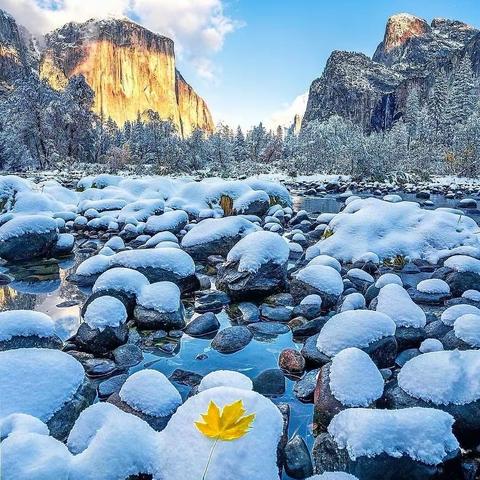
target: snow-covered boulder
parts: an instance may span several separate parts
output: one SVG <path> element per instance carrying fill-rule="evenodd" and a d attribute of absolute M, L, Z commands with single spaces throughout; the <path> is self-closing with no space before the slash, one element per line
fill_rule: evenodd
<path fill-rule="evenodd" d="M 92 286 L 100 275 L 107 271 L 110 267 L 110 256 L 99 254 L 88 258 L 81 263 L 77 268 L 74 274 L 69 275 L 68 280 L 81 286 Z"/>
<path fill-rule="evenodd" d="M 226 218 L 210 219 L 204 220 L 187 232 L 181 243 L 182 247 L 196 260 L 204 260 L 211 255 L 219 255 L 226 256 L 232 247 L 244 237 L 249 234 L 258 230 L 259 228 L 251 222 L 241 217 L 224 217 Z"/>
<path fill-rule="evenodd" d="M 444 301 L 450 297 L 450 286 L 443 280 L 435 278 L 430 279 L 422 280 L 417 285 L 415 289 L 410 289 L 409 293 L 412 299 L 417 303 L 435 305 L 440 305 L 444 303 Z"/>
<path fill-rule="evenodd" d="M 163 329 L 167 330 L 182 329 L 185 325 L 184 312 L 184 308 L 180 298 L 181 292 L 177 285 L 171 282 L 158 282 L 143 286 L 137 297 L 137 303 L 134 309 L 135 322 L 139 328 L 149 330 Z"/>
<path fill-rule="evenodd" d="M 456 296 L 460 296 L 466 291 L 471 289 L 480 290 L 480 260 L 472 255 L 462 254 L 459 250 L 459 254 L 451 256 L 444 261 L 444 267 L 440 268 L 434 272 L 433 277 L 444 280 L 449 285 L 452 295 Z"/>
<path fill-rule="evenodd" d="M 245 415 L 254 413 L 255 417 L 251 429 L 242 437 L 234 441 L 218 441 L 209 466 L 207 479 L 212 480 L 231 480 L 243 478 L 278 479 L 277 448 L 282 435 L 283 421 L 280 411 L 271 401 L 259 394 L 249 390 L 227 387 L 208 388 L 188 399 L 175 413 L 164 430 L 160 433 L 159 444 L 159 470 L 155 478 L 163 479 L 202 478 L 214 440 L 205 436 L 194 425 L 208 409 L 209 404 L 212 400 L 220 408 L 242 399 Z M 188 449 L 170 447 L 173 445 L 182 445 L 188 439 Z"/>
<path fill-rule="evenodd" d="M 460 349 L 480 348 L 480 315 L 472 314 L 466 314 L 457 318 L 454 324 L 454 336 L 464 344 L 456 347 Z"/>
<path fill-rule="evenodd" d="M 404 201 L 393 203 L 374 198 L 356 199 L 330 221 L 329 228 L 334 234 L 316 244 L 320 253 L 330 255 L 340 260 L 351 261 L 366 252 L 374 252 L 381 259 L 402 255 L 412 258 L 428 258 L 438 250 L 463 245 L 478 245 L 478 226 L 473 219 L 446 211 L 422 209 L 418 203 Z"/>
<path fill-rule="evenodd" d="M 360 310 L 366 308 L 366 304 L 365 297 L 360 293 L 357 292 L 346 295 L 343 300 L 340 308 L 340 312 L 352 310 Z"/>
<path fill-rule="evenodd" d="M 31 348 L 18 349 L 0 352 L 0 390 L 2 394 L 2 400 L 0 404 L 0 418 L 16 413 L 22 413 L 34 416 L 45 422 L 49 428 L 52 435 L 58 438 L 64 438 L 76 419 L 80 410 L 93 401 L 95 394 L 88 386 L 85 381 L 84 369 L 80 363 L 71 356 L 58 350 Z"/>
<path fill-rule="evenodd" d="M 253 190 L 245 193 L 238 198 L 234 200 L 233 205 L 234 210 L 238 214 L 251 215 L 255 215 L 261 217 L 266 213 L 270 206 L 270 198 L 268 194 L 264 191 L 260 190 Z"/>
<path fill-rule="evenodd" d="M 323 363 L 327 363 L 332 357 L 344 349 L 350 347 L 357 347 L 367 352 L 379 367 L 388 367 L 392 365 L 397 352 L 397 344 L 394 336 L 395 334 L 396 326 L 392 319 L 383 313 L 367 310 L 354 310 L 340 313 L 333 316 L 324 325 L 318 336 L 316 345 L 319 352 L 324 358 Z"/>
<path fill-rule="evenodd" d="M 252 381 L 245 375 L 239 372 L 226 370 L 217 370 L 206 375 L 201 381 L 198 387 L 199 392 L 212 388 L 219 387 L 231 387 L 240 389 L 251 390 L 253 389 Z"/>
<path fill-rule="evenodd" d="M 290 291 L 296 300 L 300 300 L 306 296 L 312 294 L 318 294 L 322 299 L 322 304 L 324 308 L 331 308 L 336 304 L 343 291 L 344 287 L 341 275 L 335 268 L 329 266 L 312 264 L 314 265 L 309 265 L 295 273 L 292 279 Z"/>
<path fill-rule="evenodd" d="M 252 298 L 265 296 L 279 291 L 285 288 L 287 279 L 287 266 L 289 254 L 288 243 L 276 233 L 260 231 L 252 233 L 235 244 L 228 254 L 226 263 L 218 267 L 218 274 L 216 282 L 217 288 L 225 291 L 234 299 Z"/>
<path fill-rule="evenodd" d="M 121 209 L 118 215 L 117 220 L 120 224 L 129 223 L 129 220 L 134 219 L 139 222 L 146 222 L 149 217 L 160 215 L 164 212 L 164 199 L 142 199 L 137 201 L 129 203 Z"/>
<path fill-rule="evenodd" d="M 33 347 L 44 348 L 61 348 L 62 342 L 55 332 L 55 324 L 51 317 L 43 313 L 27 310 L 12 310 L 8 311 L 0 312 L 0 350 L 6 350 L 20 348 L 29 348 Z"/>
<path fill-rule="evenodd" d="M 361 479 L 384 480 L 435 479 L 448 468 L 448 462 L 452 463 L 459 453 L 459 445 L 452 431 L 453 417 L 445 412 L 430 408 L 411 408 L 393 411 L 361 408 L 352 408 L 340 412 L 333 419 L 328 428 L 328 433 L 324 433 L 316 438 L 313 450 L 315 472 L 320 473 L 331 470 L 338 470 L 354 474 Z"/>
<path fill-rule="evenodd" d="M 339 261 L 332 257 L 327 255 L 318 255 L 310 260 L 308 264 L 308 266 L 313 265 L 320 265 L 329 266 L 333 268 L 339 272 L 341 272 L 341 265 Z"/>
<path fill-rule="evenodd" d="M 56 242 L 50 253 L 51 257 L 63 257 L 71 254 L 74 247 L 75 238 L 72 234 L 66 233 L 59 234 Z"/>
<path fill-rule="evenodd" d="M 177 235 L 182 229 L 184 229 L 188 222 L 188 214 L 182 210 L 176 210 L 174 211 L 166 212 L 161 215 L 155 216 L 150 216 L 146 222 L 145 231 L 146 234 L 153 235 L 162 231 L 168 231 Z"/>
<path fill-rule="evenodd" d="M 402 408 L 414 406 L 429 407 L 435 407 L 451 414 L 455 419 L 454 432 L 461 443 L 467 445 L 476 444 L 480 430 L 480 384 L 478 380 L 480 373 L 480 351 L 476 350 L 461 351 L 440 351 L 422 354 L 406 362 L 398 374 L 398 384 L 391 384 L 386 390 L 387 405 L 391 408 Z"/>
<path fill-rule="evenodd" d="M 316 434 L 326 430 L 332 418 L 339 412 L 349 407 L 365 407 L 374 406 L 376 401 L 383 395 L 384 381 L 382 375 L 367 353 L 355 347 L 351 347 L 343 350 L 333 357 L 331 362 L 323 366 L 318 377 L 314 398 L 315 407 L 313 424 Z"/>
<path fill-rule="evenodd" d="M 16 216 L 0 226 L 0 257 L 9 261 L 25 260 L 37 257 L 48 256 L 55 245 L 58 237 L 57 224 L 55 220 L 50 217 L 41 215 L 24 215 L 20 216 Z"/>

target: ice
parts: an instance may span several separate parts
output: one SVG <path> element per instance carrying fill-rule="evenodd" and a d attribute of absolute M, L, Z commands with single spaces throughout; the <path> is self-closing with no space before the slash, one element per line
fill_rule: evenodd
<path fill-rule="evenodd" d="M 329 319 L 321 330 L 317 340 L 317 347 L 319 351 L 331 357 L 335 355 L 342 350 L 349 347 L 365 348 L 370 344 L 381 339 L 395 334 L 396 326 L 392 319 L 388 316 L 382 313 L 368 310 L 353 310 L 340 313 Z"/>
<path fill-rule="evenodd" d="M 406 455 L 413 459 L 428 465 L 436 465 L 440 463 L 451 453 L 459 448 L 458 442 L 452 432 L 454 418 L 447 413 L 436 409 L 416 407 L 396 410 L 388 410 L 357 408 L 353 408 L 342 411 L 335 416 L 328 427 L 328 431 L 339 447 L 347 449 L 349 456 L 354 460 L 360 457 L 373 457 L 384 453 L 396 458 Z"/>
<path fill-rule="evenodd" d="M 456 404 L 460 406 L 480 399 L 480 351 L 474 350 L 463 351 L 455 350 L 453 351 L 441 351 L 422 354 L 406 362 L 398 374 L 398 385 L 411 396 L 440 405 Z"/>
<path fill-rule="evenodd" d="M 92 328 L 102 331 L 107 327 L 117 327 L 126 322 L 127 318 L 127 313 L 124 304 L 118 299 L 114 297 L 105 295 L 94 299 L 87 307 L 84 316 L 84 321 Z"/>
<path fill-rule="evenodd" d="M 454 327 L 455 336 L 462 340 L 472 347 L 480 348 L 480 315 L 472 314 L 466 314 L 459 317 L 455 320 Z"/>
<path fill-rule="evenodd" d="M 288 244 L 284 238 L 275 233 L 262 231 L 252 233 L 235 244 L 228 254 L 227 261 L 232 262 L 239 262 L 238 267 L 238 271 L 243 272 L 256 272 L 264 265 L 268 263 L 272 263 L 276 265 L 285 265 L 288 260 L 289 254 L 289 249 Z"/>
<path fill-rule="evenodd" d="M 236 371 L 222 370 L 217 370 L 206 375 L 201 381 L 198 387 L 199 392 L 212 388 L 224 386 L 225 387 L 231 387 L 248 390 L 253 390 L 253 382 L 245 375 Z"/>
<path fill-rule="evenodd" d="M 426 316 L 422 309 L 412 301 L 408 293 L 402 286 L 392 283 L 381 288 L 377 298 L 378 302 L 376 307 L 376 311 L 388 315 L 395 323 L 397 327 L 408 327 L 421 328 L 426 325 Z"/>
<path fill-rule="evenodd" d="M 444 281 L 440 279 L 428 279 L 418 282 L 416 289 L 420 292 L 430 294 L 450 294 L 450 288 L 448 284 Z"/>
<path fill-rule="evenodd" d="M 340 401 L 343 405 L 350 407 L 367 407 L 382 396 L 384 387 L 384 381 L 382 375 L 367 353 L 357 348 L 353 347 L 344 349 L 333 357 L 329 375 L 329 383 L 330 389 L 336 399 Z"/>
<path fill-rule="evenodd" d="M 382 259 L 402 255 L 412 258 L 427 258 L 438 250 L 463 245 L 478 246 L 478 226 L 473 219 L 444 211 L 422 209 L 418 203 L 404 201 L 393 203 L 374 198 L 354 200 L 331 220 L 328 227 L 334 234 L 316 244 L 320 253 L 330 255 L 340 260 L 349 261 L 367 252 L 373 252 Z"/>
<path fill-rule="evenodd" d="M 342 293 L 344 287 L 341 275 L 333 268 L 329 266 L 319 265 L 310 265 L 298 271 L 295 276 L 299 280 L 313 287 L 323 293 L 337 296 Z"/>
<path fill-rule="evenodd" d="M 123 385 L 119 393 L 120 398 L 131 407 L 146 414 L 158 417 L 164 417 L 172 414 L 182 403 L 182 399 L 179 392 L 176 389 L 169 381 L 165 375 L 158 371 L 150 369 L 145 369 L 137 372 L 130 376 Z"/>
<path fill-rule="evenodd" d="M 20 348 L 18 349 L 0 352 L 0 392 L 2 392 L 2 400 L 0 404 L 0 418 L 15 413 L 23 413 L 35 416 L 46 422 L 72 398 L 84 380 L 84 369 L 78 361 L 66 353 L 56 350 L 32 348 Z"/>
<path fill-rule="evenodd" d="M 467 314 L 471 314 L 480 315 L 480 309 L 472 305 L 466 304 L 461 304 L 457 305 L 454 305 L 447 308 L 441 315 L 441 320 L 445 325 L 449 326 L 453 326 L 456 319 L 463 315 Z"/>
<path fill-rule="evenodd" d="M 389 284 L 396 284 L 402 286 L 403 286 L 403 283 L 401 279 L 398 275 L 390 273 L 387 273 L 380 276 L 375 283 L 375 287 L 379 288 L 380 289 L 386 285 Z"/>
<path fill-rule="evenodd" d="M 458 272 L 471 272 L 475 273 L 480 274 L 480 260 L 466 255 L 455 255 L 451 257 L 444 261 L 444 266 L 452 269 Z"/>
<path fill-rule="evenodd" d="M 0 312 L 0 341 L 7 341 L 16 336 L 36 336 L 46 338 L 55 336 L 55 324 L 49 316 L 43 313 L 29 310 L 13 310 L 9 311 Z"/>
<path fill-rule="evenodd" d="M 163 282 L 159 282 L 143 286 L 137 298 L 137 304 L 147 309 L 153 309 L 162 312 L 177 312 L 181 306 L 180 296 L 181 294 L 179 287 L 171 282 L 165 281 Z"/>

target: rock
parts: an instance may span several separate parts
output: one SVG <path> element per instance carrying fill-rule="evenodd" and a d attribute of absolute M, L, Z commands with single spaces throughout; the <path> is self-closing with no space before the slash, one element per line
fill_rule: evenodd
<path fill-rule="evenodd" d="M 292 313 L 292 309 L 284 306 L 277 306 L 273 307 L 267 304 L 262 304 L 260 308 L 261 316 L 269 321 L 287 322 L 291 319 Z"/>
<path fill-rule="evenodd" d="M 256 337 L 260 336 L 275 336 L 287 333 L 291 330 L 289 328 L 287 325 L 277 322 L 256 322 L 258 323 L 249 324 L 248 327 L 253 333 Z"/>
<path fill-rule="evenodd" d="M 247 326 L 232 326 L 218 332 L 211 344 L 212 348 L 213 348 L 221 353 L 233 353 L 244 348 L 249 344 L 253 337 L 253 335 Z"/>
<path fill-rule="evenodd" d="M 263 371 L 253 379 L 253 390 L 265 396 L 279 396 L 285 394 L 285 378 L 281 369 L 269 369 Z"/>
<path fill-rule="evenodd" d="M 228 308 L 228 313 L 235 322 L 246 325 L 258 322 L 260 321 L 260 311 L 258 307 L 253 303 L 247 302 L 240 302 L 240 303 L 232 305 Z"/>
<path fill-rule="evenodd" d="M 305 360 L 299 351 L 291 348 L 283 349 L 280 354 L 278 362 L 280 368 L 285 371 L 289 373 L 296 374 L 301 374 L 305 367 Z"/>
<path fill-rule="evenodd" d="M 396 358 L 394 363 L 400 367 L 401 367 L 408 361 L 417 356 L 421 354 L 420 350 L 416 348 L 411 348 L 401 352 Z"/>
<path fill-rule="evenodd" d="M 205 291 L 196 292 L 195 311 L 200 313 L 209 312 L 219 312 L 222 308 L 230 303 L 230 297 L 225 293 L 220 291 L 214 290 L 209 290 Z"/>
<path fill-rule="evenodd" d="M 118 393 L 128 377 L 128 374 L 121 374 L 109 378 L 98 384 L 97 391 L 100 399 L 104 400 L 115 393 Z"/>
<path fill-rule="evenodd" d="M 480 275 L 474 272 L 453 272 L 446 275 L 445 280 L 448 284 L 450 288 L 452 296 L 457 297 L 462 295 L 465 291 L 470 290 L 480 290 Z"/>
<path fill-rule="evenodd" d="M 73 235 L 66 233 L 62 233 L 58 235 L 57 241 L 50 253 L 51 256 L 56 257 L 62 257 L 71 254 L 74 247 L 74 243 L 75 239 Z"/>
<path fill-rule="evenodd" d="M 425 330 L 427 338 L 435 338 L 441 340 L 453 327 L 446 325 L 440 320 L 436 320 L 431 322 L 426 325 Z"/>
<path fill-rule="evenodd" d="M 298 338 L 309 337 L 319 332 L 325 324 L 328 321 L 329 317 L 319 317 L 310 321 L 291 327 L 293 335 Z"/>
<path fill-rule="evenodd" d="M 313 467 L 312 462 L 308 448 L 303 438 L 296 434 L 294 437 L 290 439 L 284 449 L 285 455 L 284 464 L 285 472 L 291 477 L 295 479 L 303 479 L 312 475 L 313 473 Z"/>
<path fill-rule="evenodd" d="M 114 360 L 116 364 L 118 369 L 126 369 L 130 367 L 135 366 L 143 360 L 143 354 L 140 348 L 134 344 L 128 343 L 129 344 L 122 345 L 118 347 L 112 352 Z"/>
<path fill-rule="evenodd" d="M 468 350 L 473 348 L 473 347 L 461 339 L 457 337 L 454 330 L 452 329 L 440 340 L 443 345 L 445 350 L 456 350 L 454 349 L 463 350 Z"/>
<path fill-rule="evenodd" d="M 306 339 L 302 348 L 301 353 L 305 359 L 307 367 L 314 368 L 321 367 L 330 361 L 330 358 L 318 350 L 317 345 L 318 333 Z"/>
<path fill-rule="evenodd" d="M 397 342 L 399 352 L 408 348 L 418 348 L 427 335 L 424 328 L 404 327 L 397 327 L 395 335 Z"/>
<path fill-rule="evenodd" d="M 79 328 L 73 339 L 74 343 L 80 347 L 84 351 L 102 355 L 105 354 L 126 343 L 128 338 L 128 328 L 125 323 L 117 327 L 112 327 L 108 326 L 102 331 L 97 328 L 91 328 L 87 323 L 81 323 Z"/>
<path fill-rule="evenodd" d="M 208 312 L 198 316 L 190 321 L 186 326 L 184 330 L 187 334 L 193 337 L 199 337 L 211 334 L 216 332 L 220 327 L 220 323 L 216 316 L 213 312 Z"/>
<path fill-rule="evenodd" d="M 94 359 L 89 359 L 83 362 L 86 372 L 90 377 L 98 377 L 107 376 L 113 373 L 117 370 L 116 364 L 111 360 L 107 359 L 93 358 Z"/>
<path fill-rule="evenodd" d="M 306 403 L 313 403 L 314 399 L 314 393 L 317 383 L 317 378 L 321 369 L 317 368 L 306 373 L 303 378 L 296 382 L 293 390 L 295 395 L 301 402 Z"/>

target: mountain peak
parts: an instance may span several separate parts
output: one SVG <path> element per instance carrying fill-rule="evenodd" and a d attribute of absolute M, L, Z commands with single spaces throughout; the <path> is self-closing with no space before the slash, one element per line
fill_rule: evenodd
<path fill-rule="evenodd" d="M 413 15 L 406 13 L 400 13 L 392 16 L 388 19 L 384 39 L 384 49 L 387 52 L 406 43 L 410 38 L 424 35 L 430 31 L 430 27 L 426 21 Z"/>

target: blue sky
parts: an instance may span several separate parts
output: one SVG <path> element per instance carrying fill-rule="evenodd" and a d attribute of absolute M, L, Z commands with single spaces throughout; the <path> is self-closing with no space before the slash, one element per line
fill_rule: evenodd
<path fill-rule="evenodd" d="M 280 1 L 266 0 L 231 0 L 226 6 L 225 12 L 233 18 L 244 22 L 244 26 L 226 37 L 222 51 L 216 55 L 215 62 L 221 70 L 218 84 L 198 81 L 195 86 L 206 99 L 217 119 L 223 118 L 230 123 L 240 122 L 247 125 L 266 119 L 275 111 L 291 103 L 294 98 L 308 89 L 312 80 L 320 75 L 328 57 L 333 49 L 365 52 L 371 56 L 383 36 L 387 18 L 394 13 L 407 12 L 431 21 L 434 17 L 456 18 L 480 28 L 480 0 L 373 0 L 368 1 L 342 0 L 333 1 L 313 0 Z M 189 79 L 196 78 L 189 65 L 182 65 L 182 70 Z"/>
<path fill-rule="evenodd" d="M 293 100 L 307 91 L 312 81 L 321 75 L 327 59 L 333 49 L 362 52 L 371 55 L 382 38 L 388 17 L 393 14 L 407 12 L 430 21 L 434 16 L 462 20 L 480 28 L 480 0 L 202 0 L 0 0 L 0 6 L 35 33 L 45 33 L 70 21 L 84 21 L 92 17 L 127 15 L 152 30 L 175 39 L 178 66 L 183 75 L 206 100 L 216 121 L 222 120 L 232 125 L 240 124 L 244 127 L 263 121 L 271 120 L 274 113 L 275 121 L 293 118 Z M 302 105 L 301 98 L 294 105 Z"/>

